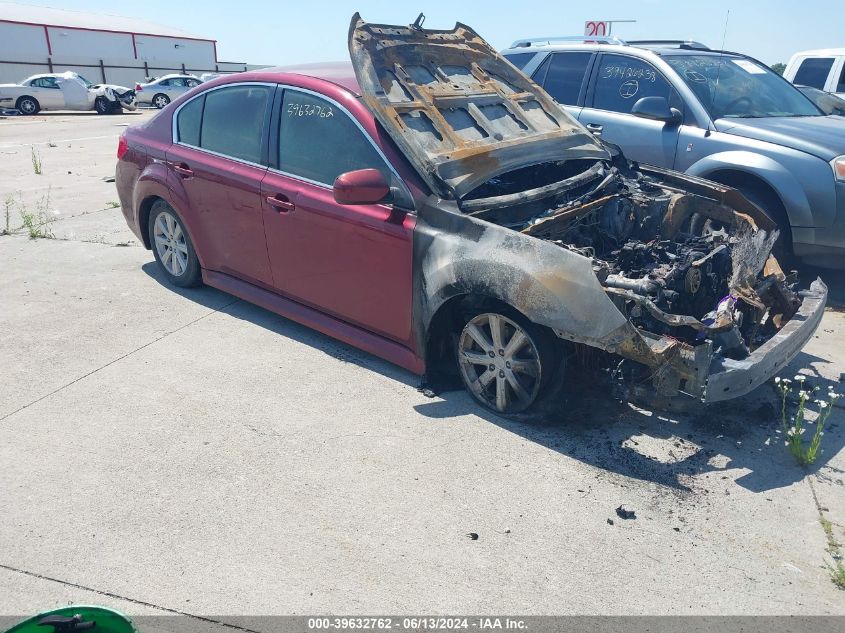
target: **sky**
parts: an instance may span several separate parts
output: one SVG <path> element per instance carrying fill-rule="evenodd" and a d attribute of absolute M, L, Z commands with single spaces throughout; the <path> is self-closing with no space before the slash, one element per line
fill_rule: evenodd
<path fill-rule="evenodd" d="M 144 18 L 218 41 L 218 60 L 253 64 L 284 65 L 348 59 L 346 40 L 350 18 L 358 10 L 367 22 L 410 24 L 422 10 L 427 28 L 451 28 L 457 20 L 472 27 L 498 50 L 521 38 L 582 34 L 586 20 L 637 20 L 634 24 L 620 23 L 613 26 L 613 34 L 625 39 L 693 39 L 715 48 L 731 50 L 746 53 L 766 63 L 787 62 L 792 53 L 812 48 L 845 47 L 845 36 L 840 3 L 829 0 L 749 0 L 741 1 L 711 0 L 692 2 L 685 0 L 591 0 L 584 2 L 521 0 L 466 0 L 447 2 L 420 1 L 413 3 L 390 0 L 317 0 L 292 2 L 283 0 L 139 0 L 131 3 L 111 0 L 15 0 L 19 3 Z"/>

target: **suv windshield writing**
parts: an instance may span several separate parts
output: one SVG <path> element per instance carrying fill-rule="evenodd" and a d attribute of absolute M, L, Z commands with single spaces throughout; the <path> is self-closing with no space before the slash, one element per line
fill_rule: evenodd
<path fill-rule="evenodd" d="M 713 119 L 726 117 L 743 118 L 818 116 L 823 115 L 812 103 L 793 86 L 783 80 L 768 68 L 748 59 L 721 55 L 668 55 L 663 58 L 680 76 L 692 90 Z"/>

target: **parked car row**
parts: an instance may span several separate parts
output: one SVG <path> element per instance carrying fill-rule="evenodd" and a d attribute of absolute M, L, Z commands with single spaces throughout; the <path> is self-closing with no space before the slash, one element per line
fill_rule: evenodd
<path fill-rule="evenodd" d="M 177 98 L 143 125 L 127 127 L 119 142 L 116 185 L 127 224 L 154 256 L 165 278 L 178 287 L 206 283 L 324 332 L 408 369 L 433 386 L 459 382 L 482 405 L 502 414 L 525 411 L 553 400 L 575 362 L 598 368 L 624 396 L 662 408 L 726 400 L 750 392 L 785 366 L 813 336 L 824 310 L 828 290 L 820 280 L 800 284 L 771 253 L 779 228 L 807 253 L 843 247 L 834 238 L 843 216 L 842 173 L 826 138 L 838 133 L 805 96 L 750 58 L 676 46 L 520 42 L 502 56 L 469 27 L 458 23 L 453 30 L 366 23 L 355 13 L 349 31 L 350 63 L 269 69 L 214 79 Z M 746 189 L 763 208 L 730 187 L 697 176 L 719 177 L 739 186 L 724 171 L 771 187 Z M 800 144 L 790 120 L 814 122 Z"/>
<path fill-rule="evenodd" d="M 120 113 L 123 109 L 133 110 L 138 106 L 151 106 L 161 109 L 177 97 L 207 80 L 222 76 L 218 73 L 205 73 L 200 77 L 182 74 L 170 74 L 141 83 L 136 83 L 134 89 L 110 84 L 95 84 L 75 72 L 64 72 L 33 75 L 16 84 L 0 84 L 0 108 L 16 109 L 23 115 L 34 115 L 41 111 L 62 110 L 95 110 L 101 114 Z"/>

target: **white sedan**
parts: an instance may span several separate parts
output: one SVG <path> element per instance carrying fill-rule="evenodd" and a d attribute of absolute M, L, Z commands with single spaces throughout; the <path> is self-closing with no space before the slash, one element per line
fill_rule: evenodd
<path fill-rule="evenodd" d="M 32 76 L 17 84 L 0 84 L 0 107 L 15 108 L 25 115 L 33 115 L 42 110 L 96 110 L 99 114 L 120 113 L 122 109 L 135 110 L 135 91 L 125 87 L 107 84 L 94 84 L 74 72 L 66 72 L 59 74 L 41 74 Z"/>
<path fill-rule="evenodd" d="M 141 105 L 151 105 L 160 109 L 164 107 L 177 97 L 202 83 L 200 79 L 191 75 L 169 74 L 143 84 L 136 84 L 135 89 L 137 101 Z"/>

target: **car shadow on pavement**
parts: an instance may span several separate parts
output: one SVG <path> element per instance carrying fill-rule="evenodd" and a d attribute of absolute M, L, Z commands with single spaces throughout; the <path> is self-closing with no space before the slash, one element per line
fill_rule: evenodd
<path fill-rule="evenodd" d="M 463 391 L 453 391 L 441 394 L 439 399 L 414 407 L 420 414 L 435 418 L 446 418 L 473 413 L 511 433 L 607 472 L 668 487 L 680 491 L 692 491 L 697 487 L 695 476 L 722 472 L 721 479 L 730 479 L 749 491 L 762 492 L 790 485 L 811 473 L 824 469 L 841 481 L 843 473 L 825 465 L 826 461 L 845 447 L 845 411 L 836 407 L 827 423 L 822 445 L 823 453 L 814 464 L 805 468 L 798 466 L 785 445 L 780 422 L 780 397 L 771 384 L 764 385 L 748 396 L 683 414 L 653 412 L 613 400 L 607 385 L 580 384 L 571 389 L 557 410 L 548 413 L 539 419 L 506 418 L 483 410 Z M 791 364 L 792 368 L 809 367 L 827 360 L 803 353 Z M 826 380 L 816 373 L 807 384 L 820 385 L 820 393 L 826 393 L 829 383 L 837 390 L 841 385 Z M 809 425 L 807 433 L 812 433 L 816 427 Z"/>
<path fill-rule="evenodd" d="M 150 277 L 170 291 L 206 307 L 248 322 L 311 347 L 344 362 L 353 364 L 417 388 L 421 382 L 417 376 L 391 363 L 279 315 L 275 313 L 208 286 L 202 286 L 195 288 L 179 288 L 168 283 L 155 261 L 142 265 L 142 270 Z"/>
<path fill-rule="evenodd" d="M 785 448 L 780 425 L 780 401 L 770 383 L 745 397 L 684 414 L 653 412 L 615 401 L 606 383 L 582 381 L 567 392 L 555 408 L 536 418 L 506 418 L 483 409 L 462 389 L 442 392 L 413 409 L 428 418 L 445 419 L 473 415 L 530 441 L 610 473 L 661 485 L 681 492 L 695 489 L 695 476 L 724 471 L 723 479 L 735 479 L 737 484 L 755 493 L 791 485 L 808 474 L 826 468 L 825 461 L 845 447 L 845 411 L 837 407 L 828 422 L 819 460 L 806 469 L 799 467 Z M 178 288 L 167 283 L 155 262 L 147 262 L 141 269 L 170 291 L 195 302 L 309 346 L 328 355 L 414 387 L 419 386 L 419 378 L 401 368 L 278 315 L 210 287 Z M 829 361 L 803 352 L 793 362 L 784 376 L 807 366 L 813 373 L 811 380 L 825 394 L 829 383 L 837 390 L 841 385 L 823 379 L 814 365 Z M 842 473 L 833 472 L 834 477 L 842 480 Z M 728 470 L 748 471 L 738 475 Z"/>

